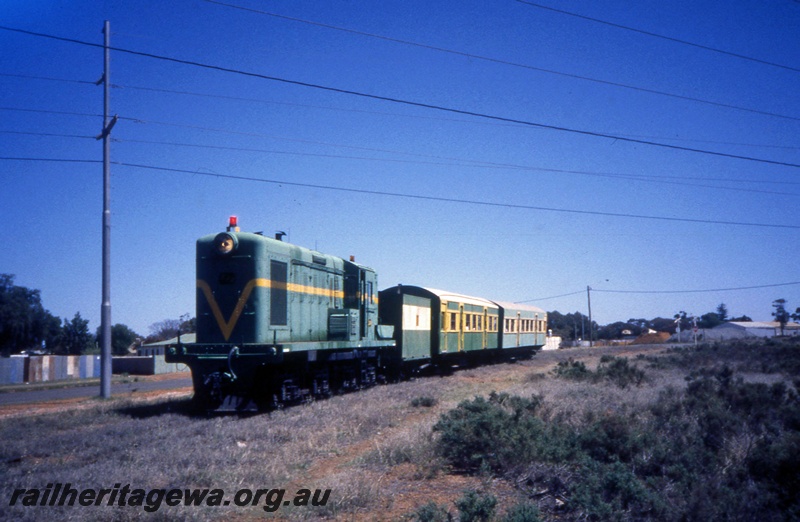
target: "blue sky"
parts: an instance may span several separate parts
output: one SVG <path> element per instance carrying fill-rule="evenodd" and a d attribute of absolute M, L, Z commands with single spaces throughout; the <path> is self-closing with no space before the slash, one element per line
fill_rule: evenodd
<path fill-rule="evenodd" d="M 101 280 L 102 154 L 102 87 L 92 85 L 103 73 L 102 22 L 111 23 L 111 112 L 121 117 L 112 132 L 112 319 L 146 335 L 152 322 L 194 313 L 194 241 L 224 228 L 230 214 L 238 215 L 244 231 L 286 231 L 291 242 L 375 267 L 382 287 L 413 283 L 506 301 L 528 301 L 548 310 L 587 312 L 586 287 L 592 286 L 592 316 L 601 324 L 632 318 L 669 317 L 681 310 L 702 315 L 724 302 L 731 313 L 768 321 L 774 299 L 785 298 L 791 310 L 800 306 L 800 88 L 800 3 L 793 1 L 624 2 L 615 0 L 532 3 L 512 1 L 268 1 L 246 0 L 161 2 L 5 0 L 0 6 L 0 217 L 3 221 L 0 272 L 15 274 L 17 284 L 40 289 L 45 307 L 62 318 L 80 311 L 94 329 L 100 324 Z"/>

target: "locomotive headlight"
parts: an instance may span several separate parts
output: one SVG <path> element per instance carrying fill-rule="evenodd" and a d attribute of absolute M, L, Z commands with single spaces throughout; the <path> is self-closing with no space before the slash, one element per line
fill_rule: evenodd
<path fill-rule="evenodd" d="M 220 233 L 215 237 L 214 244 L 215 249 L 218 254 L 225 255 L 229 254 L 235 250 L 238 246 L 238 242 L 236 236 L 228 233 Z"/>

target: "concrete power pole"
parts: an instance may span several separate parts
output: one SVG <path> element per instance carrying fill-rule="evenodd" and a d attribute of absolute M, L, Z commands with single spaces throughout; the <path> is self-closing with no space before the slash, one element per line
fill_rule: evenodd
<path fill-rule="evenodd" d="M 102 294 L 101 317 L 101 398 L 111 398 L 112 359 L 111 350 L 111 309 L 110 286 L 110 144 L 109 135 L 118 118 L 116 114 L 109 122 L 110 90 L 110 22 L 105 21 L 103 30 L 104 36 L 104 71 L 103 76 L 97 84 L 104 83 L 104 115 L 102 132 L 96 139 L 103 139 L 103 205 L 102 228 Z"/>

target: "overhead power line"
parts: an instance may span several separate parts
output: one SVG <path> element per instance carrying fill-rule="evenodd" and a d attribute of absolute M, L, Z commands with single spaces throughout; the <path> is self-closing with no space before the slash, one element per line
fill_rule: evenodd
<path fill-rule="evenodd" d="M 577 291 L 553 296 L 538 298 L 531 299 L 519 301 L 515 301 L 515 304 L 520 304 L 547 300 L 577 295 L 579 294 L 584 295 L 586 292 L 586 290 Z"/>
<path fill-rule="evenodd" d="M 524 127 L 513 124 L 450 118 L 406 114 L 402 113 L 338 107 L 327 105 L 317 105 L 280 101 L 225 95 L 139 86 L 120 84 L 116 84 L 111 87 L 125 90 L 126 89 L 218 99 L 251 103 L 257 103 L 336 111 L 360 114 L 365 114 L 403 118 L 421 119 L 486 125 Z M 672 136 L 647 136 L 625 135 L 629 137 L 653 140 L 661 140 L 683 142 L 690 142 L 740 147 L 745 147 L 788 150 L 798 150 L 800 147 L 793 145 L 782 145 L 718 141 L 687 138 L 679 138 Z"/>
<path fill-rule="evenodd" d="M 676 185 L 720 190 L 788 196 L 800 196 L 800 193 L 748 188 L 732 187 L 699 183 L 701 181 L 712 181 L 719 182 L 800 185 L 800 181 L 792 182 L 741 180 L 727 178 L 705 178 L 670 176 L 655 176 L 602 172 L 596 172 L 549 168 L 526 165 L 490 162 L 460 158 L 409 153 L 401 151 L 355 147 L 345 145 L 292 139 L 272 136 L 264 136 L 274 139 L 341 148 L 350 148 L 358 150 L 388 154 L 398 154 L 428 159 L 403 159 L 304 152 L 256 148 L 227 146 L 131 139 L 114 139 L 120 143 L 131 143 L 217 150 L 227 150 L 237 152 L 314 157 L 349 160 L 426 165 L 449 166 L 485 169 L 497 169 L 517 171 L 542 172 L 584 176 Z"/>
<path fill-rule="evenodd" d="M 326 110 L 360 114 L 364 114 L 394 117 L 486 125 L 505 126 L 517 126 L 512 124 L 452 118 L 361 109 L 357 109 L 349 107 L 337 107 L 329 105 L 312 104 L 272 100 L 261 98 L 254 98 L 180 90 L 125 84 L 112 84 L 111 88 L 123 90 L 133 90 L 226 100 L 253 103 Z M 659 140 L 743 147 L 790 150 L 798 150 L 800 147 L 793 145 L 781 145 L 757 143 L 749 143 L 694 139 L 695 138 L 681 138 L 673 136 L 658 136 L 624 135 L 628 137 L 639 138 L 651 140 Z M 60 78 L 0 73 L 0 76 L 27 79 L 68 83 L 87 84 L 95 87 L 95 82 L 65 78 Z M 800 120 L 800 119 L 783 115 L 777 116 Z"/>
<path fill-rule="evenodd" d="M 153 140 L 123 139 L 116 138 L 112 141 L 120 143 L 136 143 L 143 144 L 267 154 L 291 155 L 305 157 L 320 157 L 336 159 L 381 162 L 447 166 L 487 169 L 497 169 L 574 175 L 676 185 L 720 190 L 788 196 L 797 196 L 799 193 L 752 188 L 745 188 L 706 184 L 700 182 L 765 184 L 780 185 L 800 185 L 800 181 L 779 181 L 709 177 L 632 174 L 549 168 L 529 165 L 493 162 L 455 157 L 424 154 L 402 151 L 290 138 L 263 134 L 139 119 L 121 116 L 119 119 L 136 123 L 163 125 L 220 133 L 251 136 L 312 145 L 348 149 L 385 154 L 394 154 L 422 158 L 418 160 L 291 151 L 283 150 L 172 142 Z M 95 140 L 97 136 L 55 133 L 17 131 L 0 129 L 0 134 L 12 134 L 17 135 Z M 29 112 L 64 114 L 82 116 L 96 116 L 91 114 L 31 109 L 13 109 L 0 107 L 0 110 L 13 110 Z"/>
<path fill-rule="evenodd" d="M 45 114 L 65 115 L 70 116 L 95 117 L 102 117 L 101 114 L 84 113 L 68 111 L 45 110 L 41 109 L 30 109 L 22 108 L 4 107 L 0 107 L 0 111 L 8 111 L 25 112 Z"/>
<path fill-rule="evenodd" d="M 193 170 L 163 167 L 114 161 L 113 164 L 126 167 L 157 171 L 187 174 L 218 178 L 316 189 L 323 190 L 420 200 L 502 208 L 609 217 L 717 225 L 756 227 L 800 230 L 800 225 L 773 223 L 763 223 L 687 218 L 608 212 L 515 204 L 414 194 L 352 188 L 272 179 L 256 178 L 256 177 L 205 172 Z M 0 157 L 0 161 L 6 161 L 96 163 L 101 163 L 100 160 L 66 159 L 23 157 Z"/>
<path fill-rule="evenodd" d="M 771 288 L 787 286 L 800 285 L 800 281 L 796 282 L 792 282 L 760 285 L 710 289 L 682 290 L 608 290 L 592 288 L 592 292 L 616 293 L 631 294 L 679 294 L 702 293 L 711 293 Z M 515 303 L 524 303 L 541 301 L 587 293 L 585 289 L 574 292 L 553 296 L 517 301 Z"/>
<path fill-rule="evenodd" d="M 44 162 L 67 163 L 102 163 L 102 160 L 74 159 L 69 159 L 61 158 L 57 159 L 53 158 L 45 158 L 23 157 L 0 157 L 0 160 L 5 161 L 13 161 L 36 162 Z"/>
<path fill-rule="evenodd" d="M 752 286 L 695 290 L 609 290 L 592 288 L 592 291 L 597 292 L 612 293 L 635 294 L 675 294 L 698 293 L 710 293 L 732 291 L 737 291 L 778 287 L 796 285 L 800 285 L 800 281 L 798 282 L 792 282 Z"/>
<path fill-rule="evenodd" d="M 404 151 L 392 150 L 292 138 L 251 132 L 235 131 L 224 129 L 134 118 L 122 116 L 118 119 L 139 124 L 152 124 L 229 134 L 258 137 L 290 142 L 387 154 L 395 154 L 419 158 L 424 160 L 405 160 L 392 158 L 370 157 L 239 147 L 170 142 L 151 140 L 123 139 L 115 138 L 115 142 L 137 143 L 168 146 L 200 148 L 269 154 L 293 155 L 307 157 L 321 157 L 337 159 L 466 167 L 542 172 L 627 180 L 651 183 L 672 184 L 681 186 L 786 196 L 797 196 L 799 193 L 752 188 L 744 188 L 705 184 L 700 182 L 716 182 L 783 185 L 800 185 L 800 181 L 779 181 L 709 177 L 632 174 L 561 169 L 518 164 L 502 163 L 479 160 L 415 153 Z M 51 137 L 96 139 L 94 136 L 4 130 L 0 130 L 1 134 L 10 134 Z M 95 114 L 47 110 L 0 107 L 1 110 L 90 117 L 101 117 Z"/>
<path fill-rule="evenodd" d="M 524 120 L 516 118 L 498 116 L 467 110 L 379 95 L 299 81 L 209 64 L 120 48 L 112 47 L 113 51 L 222 72 L 240 75 L 347 95 L 415 107 L 452 113 L 550 130 L 645 145 L 674 150 L 789 167 L 800 168 L 799 164 L 693 148 L 610 134 Z M 99 44 L 8 27 L 0 26 L 0 29 L 50 39 L 94 47 L 104 47 Z"/>
<path fill-rule="evenodd" d="M 127 167 L 187 174 L 264 183 L 334 191 L 411 199 L 514 209 L 529 210 L 597 216 L 693 223 L 787 229 L 800 229 L 800 225 L 726 221 L 720 220 L 697 219 L 607 212 L 524 205 L 432 196 L 352 188 L 260 178 L 245 176 L 213 173 L 120 162 L 114 164 Z"/>
<path fill-rule="evenodd" d="M 676 43 L 689 46 L 724 55 L 748 61 L 795 72 L 800 72 L 800 68 L 793 67 L 732 52 L 688 41 L 619 24 L 547 6 L 532 2 L 528 0 L 517 0 L 519 3 L 538 8 L 605 25 Z"/>
<path fill-rule="evenodd" d="M 63 78 L 44 77 L 40 76 L 28 75 L 5 73 L 0 73 L 0 76 L 7 77 L 25 79 L 30 79 L 50 81 L 54 81 L 64 83 L 69 83 L 82 84 L 86 85 L 95 86 L 96 82 L 84 80 L 67 79 Z"/>
<path fill-rule="evenodd" d="M 30 132 L 22 131 L 0 130 L 0 133 L 5 134 L 9 134 L 29 136 L 48 137 L 70 138 L 96 140 L 96 136 L 85 135 L 81 135 L 58 133 Z"/>
<path fill-rule="evenodd" d="M 396 38 L 313 21 L 223 2 L 216 0 L 204 0 L 205 2 L 254 13 L 356 35 L 429 50 L 482 61 L 554 75 L 652 94 L 724 108 L 791 120 L 800 121 L 800 117 L 793 116 L 718 102 L 652 89 L 575 74 L 558 71 L 491 57 Z"/>
<path fill-rule="evenodd" d="M 439 121 L 486 125 L 523 127 L 514 124 L 466 119 L 451 118 L 361 109 L 356 109 L 349 107 L 337 107 L 329 105 L 309 104 L 236 96 L 170 89 L 124 84 L 112 84 L 111 87 L 115 89 L 140 91 L 171 94 L 234 101 L 326 110 L 360 114 L 364 114 Z M 701 143 L 728 146 L 786 150 L 798 150 L 800 147 L 793 145 L 781 145 L 758 143 L 748 143 L 688 138 L 681 138 L 672 136 L 622 135 L 628 137 L 651 140 L 661 140 L 692 143 Z M 0 73 L 0 76 L 14 77 L 26 79 L 52 81 L 68 83 L 87 84 L 95 86 L 95 82 L 71 79 Z M 800 119 L 788 116 L 778 115 L 791 119 Z"/>

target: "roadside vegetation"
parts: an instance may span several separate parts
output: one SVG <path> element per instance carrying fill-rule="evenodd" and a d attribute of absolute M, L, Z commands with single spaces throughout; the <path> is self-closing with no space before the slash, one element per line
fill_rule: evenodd
<path fill-rule="evenodd" d="M 593 372 L 581 361 L 567 360 L 558 364 L 552 373 L 556 378 L 592 385 L 599 396 L 605 395 L 601 388 L 641 386 L 649 374 L 672 369 L 686 371 L 686 386 L 667 385 L 636 406 L 611 400 L 603 408 L 583 408 L 553 403 L 542 393 L 524 397 L 497 392 L 465 401 L 441 416 L 435 425 L 437 453 L 453 468 L 471 474 L 492 474 L 514 482 L 544 515 L 531 516 L 569 520 L 797 520 L 800 516 L 800 403 L 798 399 L 800 342 L 771 341 L 672 349 L 665 356 L 642 358 L 649 367 L 646 371 L 630 364 L 627 359 L 604 356 Z"/>
<path fill-rule="evenodd" d="M 800 520 L 800 341 L 779 340 L 667 349 L 657 347 L 576 349 L 538 354 L 530 361 L 464 370 L 444 378 L 428 377 L 259 415 L 197 415 L 187 399 L 146 401 L 118 397 L 50 414 L 0 418 L 0 475 L 3 479 L 0 519 L 130 520 L 143 518 L 191 520 L 399 520 L 416 521 L 659 520 Z M 43 488 L 56 482 L 82 488 L 111 488 L 119 482 L 135 488 L 222 488 L 230 495 L 240 488 L 332 489 L 325 506 L 286 506 L 271 514 L 258 507 L 163 506 L 154 514 L 132 507 L 8 507 L 14 488 Z"/>

